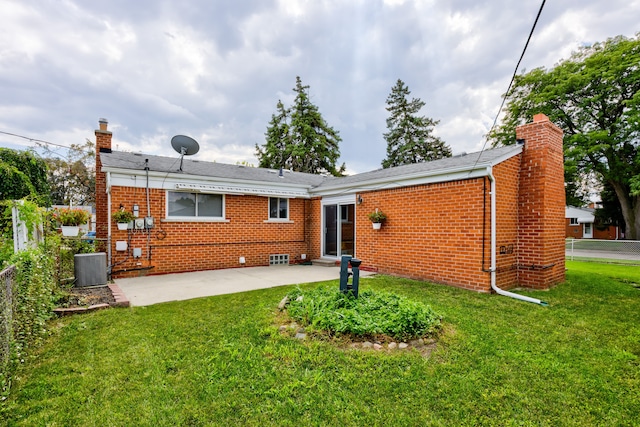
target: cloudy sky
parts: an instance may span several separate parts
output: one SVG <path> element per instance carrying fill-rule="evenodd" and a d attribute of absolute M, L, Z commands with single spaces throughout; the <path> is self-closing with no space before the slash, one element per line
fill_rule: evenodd
<path fill-rule="evenodd" d="M 386 151 L 386 99 L 398 78 L 404 80 L 414 96 L 427 103 L 420 113 L 440 121 L 435 132 L 450 145 L 454 153 L 478 151 L 492 123 L 539 8 L 541 0 L 240 0 L 234 1 L 212 0 L 0 0 L 0 130 L 63 145 L 93 140 L 99 117 L 107 118 L 117 149 L 177 157 L 169 144 L 173 134 L 191 135 L 202 146 L 195 158 L 226 163 L 245 161 L 256 164 L 254 145 L 264 143 L 264 132 L 279 99 L 291 106 L 296 76 L 300 76 L 325 119 L 342 136 L 341 159 L 351 174 L 379 168 Z M 545 6 L 521 68 L 551 67 L 578 47 L 621 34 L 632 37 L 640 28 L 640 0 L 549 0 Z M 35 145 L 30 141 L 0 133 L 0 146 L 23 148 Z"/>

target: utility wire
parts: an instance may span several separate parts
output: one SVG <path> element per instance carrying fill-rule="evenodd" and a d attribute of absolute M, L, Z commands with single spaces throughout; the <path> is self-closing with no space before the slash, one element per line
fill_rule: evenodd
<path fill-rule="evenodd" d="M 547 0 L 542 0 L 538 13 L 531 29 L 525 45 L 515 68 L 510 82 L 504 97 L 503 97 L 501 105 L 494 119 L 492 126 L 487 134 L 485 141 L 478 157 L 474 165 L 474 169 L 481 157 L 482 153 L 485 149 L 489 136 L 495 127 L 500 114 L 503 108 L 510 90 L 514 82 L 520 65 L 523 59 L 533 34 L 545 4 Z"/>
<path fill-rule="evenodd" d="M 3 134 L 12 136 L 25 139 L 32 142 L 38 143 L 42 143 L 68 149 L 72 148 L 71 147 L 42 140 L 29 137 L 21 135 L 3 131 L 0 131 L 0 134 Z"/>

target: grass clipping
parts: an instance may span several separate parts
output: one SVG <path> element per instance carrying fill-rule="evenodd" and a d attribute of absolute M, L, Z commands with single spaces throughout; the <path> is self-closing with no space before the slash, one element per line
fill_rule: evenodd
<path fill-rule="evenodd" d="M 302 290 L 298 288 L 287 294 L 288 300 L 287 310 L 290 317 L 310 331 L 327 333 L 332 336 L 351 336 L 356 339 L 383 335 L 398 340 L 405 340 L 436 336 L 441 327 L 442 316 L 438 314 L 428 305 L 392 293 L 367 290 L 361 292 L 356 299 L 351 292 L 343 293 L 334 288 L 330 289 L 322 287 L 310 290 Z"/>

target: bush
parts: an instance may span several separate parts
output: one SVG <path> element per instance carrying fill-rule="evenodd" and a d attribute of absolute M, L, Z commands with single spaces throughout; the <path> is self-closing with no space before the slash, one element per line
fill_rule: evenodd
<path fill-rule="evenodd" d="M 55 294 L 58 288 L 54 280 L 55 274 L 55 260 L 41 247 L 35 249 L 22 251 L 14 255 L 11 263 L 16 265 L 16 286 L 14 287 L 17 291 L 14 297 L 14 308 L 13 328 L 15 343 L 14 347 L 18 360 L 23 357 L 23 349 L 32 344 L 37 344 L 46 334 L 46 321 L 52 316 L 55 300 Z"/>
<path fill-rule="evenodd" d="M 345 294 L 336 289 L 326 289 L 321 287 L 308 291 L 297 289 L 288 294 L 289 299 L 288 314 L 299 323 L 314 330 L 325 331 L 332 335 L 353 335 L 360 337 L 379 335 L 386 335 L 398 340 L 404 340 L 435 335 L 441 326 L 441 316 L 433 311 L 428 305 L 391 293 L 377 293 L 371 290 L 362 291 L 357 299 L 350 293 Z"/>

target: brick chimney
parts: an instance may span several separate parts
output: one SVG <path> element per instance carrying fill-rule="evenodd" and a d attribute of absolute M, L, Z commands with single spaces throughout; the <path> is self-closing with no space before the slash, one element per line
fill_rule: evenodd
<path fill-rule="evenodd" d="M 96 143 L 96 179 L 95 188 L 96 194 L 95 198 L 96 210 L 96 238 L 106 238 L 108 235 L 108 199 L 106 185 L 106 175 L 102 170 L 101 153 L 107 153 L 111 152 L 112 132 L 107 130 L 108 122 L 105 118 L 99 118 L 99 129 L 95 129 Z"/>
<path fill-rule="evenodd" d="M 531 123 L 520 126 L 516 129 L 517 140 L 524 140 L 524 147 L 522 156 L 519 181 L 518 220 L 518 281 L 521 286 L 539 289 L 545 289 L 565 280 L 565 251 L 564 247 L 565 231 L 565 202 L 563 148 L 563 131 L 552 123 L 545 114 L 536 114 Z"/>

